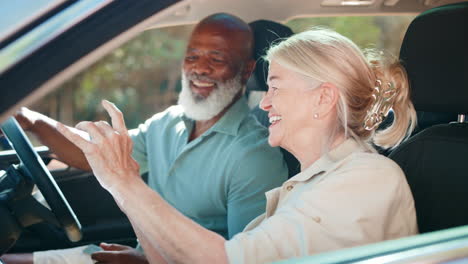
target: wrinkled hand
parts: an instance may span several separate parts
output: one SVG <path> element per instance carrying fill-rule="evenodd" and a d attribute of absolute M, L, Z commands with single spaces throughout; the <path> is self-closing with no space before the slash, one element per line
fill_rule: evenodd
<path fill-rule="evenodd" d="M 28 131 L 34 124 L 35 121 L 39 118 L 40 114 L 34 111 L 32 111 L 25 107 L 21 107 L 14 116 L 17 121 L 24 131 Z M 3 136 L 3 133 L 0 129 L 0 136 Z"/>
<path fill-rule="evenodd" d="M 105 100 L 101 103 L 111 117 L 112 127 L 106 121 L 92 122 L 81 122 L 75 127 L 86 132 L 91 136 L 89 140 L 84 138 L 72 130 L 61 124 L 57 124 L 57 129 L 69 140 L 82 150 L 94 174 L 102 186 L 109 191 L 115 186 L 119 184 L 124 184 L 134 177 L 139 177 L 139 166 L 135 160 L 131 157 L 132 149 L 132 142 L 129 136 L 121 111 L 113 104 Z"/>
<path fill-rule="evenodd" d="M 131 247 L 126 246 L 117 244 L 113 244 L 101 243 L 100 246 L 104 251 L 96 252 L 91 255 L 91 258 L 97 261 L 97 263 L 109 263 L 116 264 L 120 263 L 129 264 L 139 264 L 137 263 L 147 264 L 149 263 L 143 253 Z"/>
<path fill-rule="evenodd" d="M 15 115 L 15 118 L 18 122 L 22 128 L 23 130 L 27 131 L 33 126 L 35 121 L 40 118 L 38 117 L 42 114 L 40 114 L 25 107 L 21 107 L 17 112 Z"/>

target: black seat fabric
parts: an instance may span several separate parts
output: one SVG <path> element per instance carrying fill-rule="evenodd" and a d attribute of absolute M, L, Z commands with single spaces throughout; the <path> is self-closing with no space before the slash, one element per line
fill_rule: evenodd
<path fill-rule="evenodd" d="M 468 20 L 467 10 L 468 2 L 439 7 L 429 10 L 416 17 L 409 27 L 405 36 L 400 53 L 400 57 L 408 72 L 413 94 L 413 102 L 417 110 L 421 111 L 454 113 L 458 114 L 467 111 L 468 85 L 468 51 L 467 47 L 468 39 L 468 30 L 467 26 Z"/>
<path fill-rule="evenodd" d="M 416 110 L 420 111 L 440 113 L 440 115 L 454 116 L 468 113 L 468 2 L 434 8 L 422 13 L 410 24 L 403 42 L 400 54 L 400 58 L 408 73 L 412 90 L 412 97 Z M 468 123 L 448 123 L 428 127 L 412 137 L 393 151 L 389 156 L 399 164 L 405 173 L 415 200 L 419 231 L 423 233 L 468 224 Z"/>
<path fill-rule="evenodd" d="M 264 20 L 257 20 L 249 24 L 253 30 L 255 46 L 254 47 L 254 58 L 256 61 L 256 65 L 253 73 L 247 83 L 246 94 L 248 95 L 252 91 L 267 91 L 268 89 L 266 82 L 266 78 L 268 74 L 268 63 L 264 61 L 263 57 L 270 46 L 278 41 L 288 37 L 293 34 L 292 30 L 286 26 L 272 21 Z M 297 159 L 285 149 L 281 148 L 284 159 L 288 167 L 288 179 L 300 172 L 300 165 Z M 264 127 L 268 127 L 269 125 L 268 113 L 260 109 L 258 105 L 250 111 Z"/>
<path fill-rule="evenodd" d="M 254 35 L 254 58 L 256 61 L 256 65 L 253 73 L 247 84 L 247 92 L 252 91 L 267 91 L 268 89 L 266 82 L 266 78 L 268 74 L 268 63 L 263 58 L 270 46 L 292 35 L 293 31 L 288 27 L 282 24 L 267 20 L 257 20 L 249 23 Z"/>

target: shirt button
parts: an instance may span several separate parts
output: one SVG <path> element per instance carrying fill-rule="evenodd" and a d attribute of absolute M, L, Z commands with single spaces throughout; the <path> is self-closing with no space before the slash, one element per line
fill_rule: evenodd
<path fill-rule="evenodd" d="M 315 222 L 320 223 L 321 222 L 321 218 L 317 216 L 316 217 L 312 217 L 312 218 Z"/>
<path fill-rule="evenodd" d="M 290 185 L 285 188 L 289 191 L 290 191 L 294 188 L 293 185 Z"/>

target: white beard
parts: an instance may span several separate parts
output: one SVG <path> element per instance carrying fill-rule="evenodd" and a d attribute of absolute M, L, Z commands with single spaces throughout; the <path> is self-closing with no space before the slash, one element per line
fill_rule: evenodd
<path fill-rule="evenodd" d="M 182 70 L 182 89 L 179 95 L 178 103 L 184 110 L 186 116 L 196 121 L 209 120 L 218 114 L 229 104 L 242 88 L 241 79 L 241 71 L 233 78 L 223 83 L 221 82 L 216 82 L 216 87 L 206 98 L 198 96 L 191 91 L 190 86 L 190 81 L 186 74 Z M 205 80 L 209 80 L 206 77 Z M 214 81 L 210 79 L 209 81 Z"/>

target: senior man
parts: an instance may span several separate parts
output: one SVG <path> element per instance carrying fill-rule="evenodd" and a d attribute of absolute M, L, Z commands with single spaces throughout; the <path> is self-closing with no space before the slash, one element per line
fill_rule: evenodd
<path fill-rule="evenodd" d="M 269 147 L 267 140 L 267 131 L 251 116 L 243 94 L 244 87 L 253 69 L 255 63 L 252 58 L 253 43 L 251 30 L 247 24 L 235 16 L 222 13 L 209 16 L 197 24 L 190 38 L 182 68 L 182 88 L 177 105 L 155 115 L 137 128 L 128 131 L 133 144 L 132 156 L 137 162 L 128 166 L 139 166 L 141 172 L 149 172 L 147 184 L 180 212 L 204 227 L 216 232 L 228 239 L 243 229 L 247 223 L 265 210 L 265 192 L 282 184 L 287 178 L 287 168 L 278 149 Z M 81 151 L 57 131 L 57 122 L 37 113 L 24 109 L 18 116 L 24 128 L 34 133 L 63 161 L 81 169 L 90 170 L 90 166 Z M 91 259 L 81 252 L 83 248 L 67 249 L 6 256 L 4 260 L 8 263 L 79 263 L 80 258 L 93 263 Z M 146 257 L 140 251 L 126 246 L 101 244 L 104 251 L 93 254 L 93 258 L 101 263 L 146 263 Z M 87 123 L 97 129 L 105 123 Z M 135 230 L 137 234 L 145 230 Z"/>

